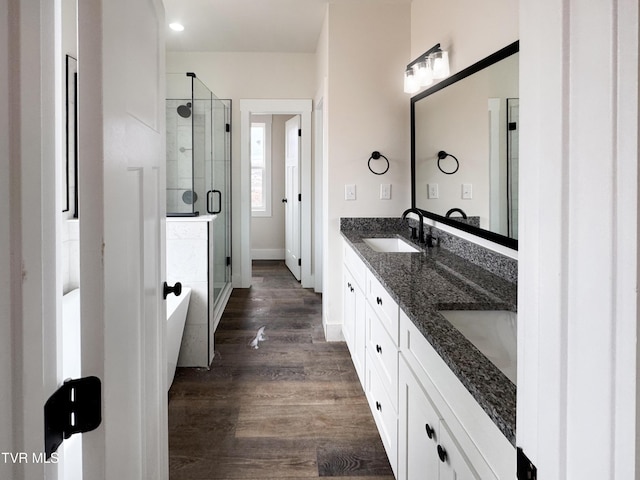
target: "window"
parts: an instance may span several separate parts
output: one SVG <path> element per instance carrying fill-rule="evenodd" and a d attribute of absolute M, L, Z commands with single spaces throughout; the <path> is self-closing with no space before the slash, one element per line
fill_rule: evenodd
<path fill-rule="evenodd" d="M 271 216 L 271 116 L 253 116 L 251 124 L 251 202 L 252 216 Z"/>

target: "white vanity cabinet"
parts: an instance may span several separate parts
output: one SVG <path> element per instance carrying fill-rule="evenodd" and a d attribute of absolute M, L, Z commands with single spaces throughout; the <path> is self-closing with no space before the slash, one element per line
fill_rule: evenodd
<path fill-rule="evenodd" d="M 353 250 L 345 242 L 344 247 L 343 290 L 343 325 L 342 330 L 356 370 L 363 387 L 365 384 L 365 314 L 366 304 L 364 291 L 367 270 L 364 264 Z"/>
<path fill-rule="evenodd" d="M 345 241 L 343 277 L 344 307 L 343 332 L 394 473 L 398 480 L 430 479 L 485 480 L 516 480 L 515 449 L 387 291 L 350 246 Z"/>
<path fill-rule="evenodd" d="M 516 480 L 516 451 L 511 444 L 404 312 L 400 312 L 399 406 L 398 480 L 413 480 L 422 469 L 438 468 L 438 475 L 434 479 Z M 433 431 L 433 438 L 428 439 L 427 424 Z"/>

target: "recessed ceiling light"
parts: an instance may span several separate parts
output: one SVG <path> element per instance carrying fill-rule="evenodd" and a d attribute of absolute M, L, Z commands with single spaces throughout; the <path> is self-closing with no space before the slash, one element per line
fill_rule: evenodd
<path fill-rule="evenodd" d="M 169 26 L 172 30 L 179 32 L 183 31 L 184 30 L 184 26 L 182 24 L 176 22 L 169 24 Z"/>

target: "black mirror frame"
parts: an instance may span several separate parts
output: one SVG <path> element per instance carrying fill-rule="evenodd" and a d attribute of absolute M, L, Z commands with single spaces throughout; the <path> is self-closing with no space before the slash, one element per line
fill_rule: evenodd
<path fill-rule="evenodd" d="M 415 182 L 416 178 L 415 123 L 415 103 L 420 100 L 508 57 L 519 52 L 519 40 L 511 44 L 453 75 L 411 98 L 410 107 L 411 137 L 411 202 L 412 208 L 416 208 L 416 187 Z M 425 217 L 456 228 L 518 251 L 518 240 L 455 220 L 423 209 L 419 209 Z"/>

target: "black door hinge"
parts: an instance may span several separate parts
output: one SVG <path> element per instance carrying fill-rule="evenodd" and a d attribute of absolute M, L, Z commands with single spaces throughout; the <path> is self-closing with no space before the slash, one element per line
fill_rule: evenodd
<path fill-rule="evenodd" d="M 298 136 L 301 137 L 302 131 L 301 129 L 298 129 Z"/>
<path fill-rule="evenodd" d="M 298 266 L 301 266 L 301 260 L 299 257 L 298 262 Z"/>
<path fill-rule="evenodd" d="M 229 256 L 227 257 L 226 258 L 226 266 L 230 266 L 231 264 L 231 257 Z"/>
<path fill-rule="evenodd" d="M 517 128 L 517 123 L 515 122 L 509 122 L 508 125 L 508 130 L 511 131 L 515 131 Z"/>
<path fill-rule="evenodd" d="M 230 131 L 230 125 L 231 124 L 227 123 L 225 125 L 225 130 L 228 134 Z"/>
<path fill-rule="evenodd" d="M 101 423 L 101 380 L 94 376 L 84 378 L 66 381 L 47 401 L 44 408 L 45 432 L 45 449 L 46 459 L 49 459 L 62 443 L 66 439 L 74 434 L 88 432 L 97 428 Z"/>
<path fill-rule="evenodd" d="M 517 480 L 537 480 L 537 469 L 524 453 L 523 449 L 521 447 L 517 447 Z"/>
<path fill-rule="evenodd" d="M 301 202 L 302 198 L 300 192 L 298 195 L 298 201 Z"/>

